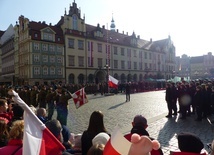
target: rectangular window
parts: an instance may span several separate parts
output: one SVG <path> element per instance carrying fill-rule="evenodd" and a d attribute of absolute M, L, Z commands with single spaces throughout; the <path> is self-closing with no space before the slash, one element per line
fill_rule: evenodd
<path fill-rule="evenodd" d="M 84 57 L 83 56 L 79 56 L 78 59 L 78 61 L 79 67 L 83 67 L 84 65 Z"/>
<path fill-rule="evenodd" d="M 57 68 L 57 73 L 58 75 L 62 75 L 63 74 L 62 70 L 63 72 L 62 68 Z"/>
<path fill-rule="evenodd" d="M 43 62 L 48 62 L 48 56 L 47 55 L 44 55 L 42 56 Z"/>
<path fill-rule="evenodd" d="M 118 60 L 114 60 L 114 68 L 117 69 L 118 67 Z"/>
<path fill-rule="evenodd" d="M 138 51 L 134 50 L 134 57 L 137 57 L 137 52 Z"/>
<path fill-rule="evenodd" d="M 74 39 L 72 39 L 68 38 L 68 47 L 70 48 L 74 48 Z"/>
<path fill-rule="evenodd" d="M 40 75 L 40 67 L 34 67 L 34 74 L 36 75 Z"/>
<path fill-rule="evenodd" d="M 117 52 L 117 47 L 116 46 L 112 47 L 114 48 L 114 55 L 115 55 L 119 54 Z"/>
<path fill-rule="evenodd" d="M 48 67 L 43 67 L 43 75 L 48 75 Z"/>
<path fill-rule="evenodd" d="M 57 46 L 57 52 L 62 52 L 62 47 L 61 46 Z"/>
<path fill-rule="evenodd" d="M 46 44 L 42 44 L 42 50 L 44 51 L 48 51 L 48 45 Z"/>
<path fill-rule="evenodd" d="M 84 49 L 84 45 L 83 40 L 78 40 L 78 49 L 84 50 L 82 49 Z"/>
<path fill-rule="evenodd" d="M 102 44 L 98 43 L 97 46 L 98 44 L 98 52 L 102 52 Z"/>
<path fill-rule="evenodd" d="M 121 69 L 125 69 L 125 61 L 122 60 L 121 63 Z"/>
<path fill-rule="evenodd" d="M 124 52 L 124 48 L 121 48 L 121 55 L 124 56 L 125 55 Z"/>
<path fill-rule="evenodd" d="M 147 59 L 147 52 L 144 53 L 144 58 Z"/>
<path fill-rule="evenodd" d="M 151 61 L 152 58 L 151 53 L 149 53 L 149 58 Z"/>
<path fill-rule="evenodd" d="M 55 75 L 55 69 L 56 68 L 52 67 L 50 69 L 50 75 Z"/>
<path fill-rule="evenodd" d="M 57 63 L 64 63 L 62 61 L 62 57 L 60 56 L 58 56 L 57 59 Z"/>
<path fill-rule="evenodd" d="M 39 43 L 34 43 L 34 50 L 39 50 Z"/>
<path fill-rule="evenodd" d="M 128 61 L 127 63 L 128 65 L 128 69 L 131 69 L 131 61 Z"/>
<path fill-rule="evenodd" d="M 127 55 L 130 59 L 131 57 L 131 49 L 127 49 Z"/>
<path fill-rule="evenodd" d="M 137 62 L 134 62 L 134 69 L 137 69 Z"/>
<path fill-rule="evenodd" d="M 34 62 L 39 62 L 40 61 L 39 56 L 40 55 L 36 55 L 34 54 L 33 58 Z"/>
<path fill-rule="evenodd" d="M 102 68 L 103 67 L 102 58 L 98 58 L 98 68 Z"/>
<path fill-rule="evenodd" d="M 55 63 L 55 56 L 50 56 L 50 63 Z"/>
<path fill-rule="evenodd" d="M 92 57 L 88 57 L 88 65 L 89 67 L 93 67 L 93 62 L 94 58 Z"/>
<path fill-rule="evenodd" d="M 70 55 L 68 57 L 68 65 L 71 66 L 75 66 L 75 57 Z"/>
<path fill-rule="evenodd" d="M 50 45 L 49 48 L 49 49 L 51 52 L 55 51 L 55 46 L 54 45 Z"/>

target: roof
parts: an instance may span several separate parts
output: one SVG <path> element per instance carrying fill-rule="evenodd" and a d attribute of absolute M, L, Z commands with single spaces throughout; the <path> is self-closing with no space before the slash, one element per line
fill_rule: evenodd
<path fill-rule="evenodd" d="M 193 63 L 191 64 L 196 63 L 203 63 L 205 61 L 203 59 L 205 58 L 202 56 L 198 56 L 196 57 L 191 57 L 190 59 L 190 63 Z"/>

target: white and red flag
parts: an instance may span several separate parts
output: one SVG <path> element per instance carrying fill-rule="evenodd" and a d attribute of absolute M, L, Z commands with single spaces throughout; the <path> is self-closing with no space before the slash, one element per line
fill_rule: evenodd
<path fill-rule="evenodd" d="M 76 107 L 77 108 L 78 108 L 86 103 L 88 103 L 88 100 L 84 89 L 86 88 L 81 88 L 81 89 L 77 91 L 72 95 L 74 103 Z"/>
<path fill-rule="evenodd" d="M 109 76 L 108 84 L 110 88 L 116 88 L 117 90 L 118 86 L 118 80 L 113 77 L 110 75 Z"/>
<path fill-rule="evenodd" d="M 111 137 L 105 146 L 104 150 L 103 155 L 128 155 L 130 147 L 131 147 L 131 142 L 128 141 L 122 134 L 118 129 L 115 129 L 111 135 Z"/>
<path fill-rule="evenodd" d="M 23 148 L 23 155 L 51 155 L 53 154 L 58 155 L 62 154 L 60 153 L 65 150 L 64 146 L 62 144 L 49 130 L 38 118 L 35 114 L 30 108 L 19 96 L 14 90 L 10 90 L 8 93 L 13 96 L 13 99 L 15 103 L 16 103 L 24 109 L 24 129 Z"/>

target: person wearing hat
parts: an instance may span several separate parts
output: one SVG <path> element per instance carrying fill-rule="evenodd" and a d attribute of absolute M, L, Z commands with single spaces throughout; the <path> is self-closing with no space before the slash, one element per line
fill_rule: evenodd
<path fill-rule="evenodd" d="M 198 155 L 202 154 L 205 155 L 208 153 L 206 152 L 202 153 L 202 149 L 204 148 L 204 144 L 203 143 L 199 137 L 192 133 L 186 132 L 181 132 L 183 133 L 179 133 L 177 137 L 178 141 L 178 148 L 179 148 L 181 152 L 173 152 L 172 155 L 178 155 L 187 154 L 185 155 L 192 154 Z"/>
<path fill-rule="evenodd" d="M 144 116 L 140 115 L 136 115 L 134 118 L 134 119 L 132 123 L 132 127 L 131 132 L 127 134 L 124 136 L 127 140 L 131 141 L 131 138 L 132 134 L 136 133 L 137 134 L 141 136 L 147 136 L 152 140 L 154 140 L 154 138 L 150 137 L 150 136 L 147 130 L 145 129 L 148 127 L 147 120 Z M 154 150 L 154 148 L 151 152 L 150 151 L 151 155 L 163 155 L 163 153 L 160 147 L 158 150 Z"/>

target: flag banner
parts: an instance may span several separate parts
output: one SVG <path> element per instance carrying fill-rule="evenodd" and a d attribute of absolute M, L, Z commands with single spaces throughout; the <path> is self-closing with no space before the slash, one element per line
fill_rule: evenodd
<path fill-rule="evenodd" d="M 103 155 L 128 155 L 130 147 L 131 147 L 131 142 L 128 141 L 122 134 L 119 130 L 118 128 L 116 129 L 115 129 L 111 135 L 111 137 L 105 146 L 104 150 Z"/>
<path fill-rule="evenodd" d="M 72 95 L 74 103 L 76 107 L 77 108 L 78 108 L 86 103 L 88 103 L 88 100 L 84 89 L 86 88 L 81 88 L 81 89 L 77 91 Z"/>
<path fill-rule="evenodd" d="M 108 84 L 110 88 L 116 88 L 117 90 L 118 86 L 118 80 L 113 77 L 110 75 L 109 74 L 109 79 Z"/>
<path fill-rule="evenodd" d="M 8 93 L 13 96 L 13 99 L 15 103 L 16 103 L 24 109 L 24 129 L 23 148 L 23 155 L 52 155 L 50 154 L 60 155 L 62 151 L 66 150 L 65 149 L 61 142 L 52 134 L 49 130 L 38 118 L 35 114 L 30 108 L 19 96 L 14 90 L 10 90 Z"/>

